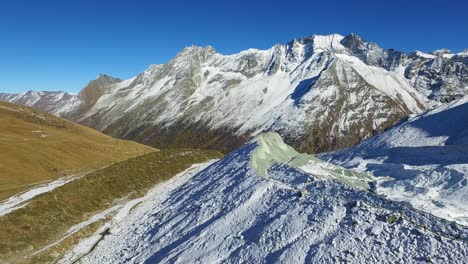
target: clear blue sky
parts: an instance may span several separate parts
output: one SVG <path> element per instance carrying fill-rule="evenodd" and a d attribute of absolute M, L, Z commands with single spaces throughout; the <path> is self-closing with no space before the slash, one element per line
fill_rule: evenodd
<path fill-rule="evenodd" d="M 106 73 L 116 77 L 128 78 L 142 72 L 149 64 L 166 62 L 187 45 L 211 45 L 224 54 L 234 53 L 247 48 L 268 48 L 276 43 L 285 43 L 294 38 L 316 34 L 340 33 L 344 35 L 353 32 L 386 48 L 393 48 L 408 52 L 417 49 L 424 51 L 446 48 L 458 53 L 468 47 L 468 0 L 394 0 L 388 1 L 330 0 L 314 1 L 310 0 L 262 1 L 253 0 L 211 1 L 187 1 L 175 0 L 163 1 L 135 0 L 131 1 L 77 0 L 43 1 L 33 0 L 0 0 L 0 92 L 19 92 L 27 90 L 62 90 L 77 92 L 100 73 Z"/>

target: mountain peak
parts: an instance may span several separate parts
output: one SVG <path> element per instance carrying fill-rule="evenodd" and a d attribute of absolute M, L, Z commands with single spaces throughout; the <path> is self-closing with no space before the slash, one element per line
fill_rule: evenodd
<path fill-rule="evenodd" d="M 348 35 L 341 40 L 341 44 L 347 48 L 353 50 L 362 48 L 365 44 L 366 42 L 359 36 L 353 33 L 352 33 Z"/>
<path fill-rule="evenodd" d="M 466 49 L 463 51 L 456 54 L 459 56 L 465 57 L 468 56 L 468 49 Z"/>
<path fill-rule="evenodd" d="M 299 44 L 305 45 L 306 44 L 313 46 L 314 50 L 324 50 L 329 51 L 340 50 L 344 49 L 343 45 L 341 45 L 340 41 L 344 38 L 342 35 L 338 34 L 332 34 L 328 35 L 313 35 L 309 37 L 305 37 L 301 38 L 298 40 L 295 38 L 288 43 L 286 44 L 291 46 L 295 46 Z"/>
<path fill-rule="evenodd" d="M 341 43 L 344 37 L 342 35 L 336 34 L 332 34 L 330 35 L 314 35 L 312 36 L 314 48 L 314 50 L 327 50 L 331 51 L 336 50 L 340 50 L 344 49 L 344 47 Z"/>
<path fill-rule="evenodd" d="M 97 101 L 102 95 L 106 93 L 111 85 L 124 81 L 121 79 L 112 77 L 108 75 L 104 74 L 100 74 L 96 79 L 89 82 L 87 86 L 82 89 L 79 93 L 79 97 L 82 99 L 81 110 L 89 110 Z"/>
<path fill-rule="evenodd" d="M 216 50 L 211 46 L 200 46 L 192 45 L 184 48 L 177 56 L 177 57 L 182 56 L 184 56 L 188 54 L 198 54 L 202 53 L 207 54 L 212 54 L 216 53 Z"/>
<path fill-rule="evenodd" d="M 121 82 L 122 80 L 123 79 L 113 77 L 109 75 L 102 73 L 100 73 L 97 77 L 95 81 L 103 82 L 108 83 L 112 83 Z"/>
<path fill-rule="evenodd" d="M 436 56 L 432 54 L 427 53 L 417 50 L 413 52 L 412 51 L 411 55 L 417 56 L 423 58 L 429 59 L 433 59 L 437 57 Z"/>
<path fill-rule="evenodd" d="M 444 49 L 439 49 L 432 52 L 431 53 L 431 54 L 436 55 L 442 55 L 449 54 L 453 54 L 450 50 L 443 48 Z"/>

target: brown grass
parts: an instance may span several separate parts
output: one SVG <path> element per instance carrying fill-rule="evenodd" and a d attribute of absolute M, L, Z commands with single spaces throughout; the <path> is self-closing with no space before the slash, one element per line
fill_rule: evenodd
<path fill-rule="evenodd" d="M 157 150 L 134 142 L 114 139 L 110 137 L 91 129 L 65 120 L 43 112 L 26 107 L 0 102 L 0 201 L 30 188 L 37 184 L 75 173 L 90 171 L 120 161 Z"/>

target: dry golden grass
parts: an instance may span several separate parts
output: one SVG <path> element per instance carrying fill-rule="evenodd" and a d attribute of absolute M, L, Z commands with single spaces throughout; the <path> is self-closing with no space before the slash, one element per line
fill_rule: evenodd
<path fill-rule="evenodd" d="M 134 142 L 115 139 L 91 129 L 65 120 L 43 112 L 26 107 L 0 102 L 0 201 L 31 188 L 35 185 L 67 175 L 94 170 L 110 164 L 143 154 L 155 151 L 155 149 Z"/>

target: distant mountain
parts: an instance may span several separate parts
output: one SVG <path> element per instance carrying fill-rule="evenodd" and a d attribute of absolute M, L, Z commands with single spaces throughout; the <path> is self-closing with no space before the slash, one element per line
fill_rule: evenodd
<path fill-rule="evenodd" d="M 335 34 L 326 36 L 315 35 L 265 50 L 250 49 L 233 55 L 221 55 L 211 47 L 189 47 L 180 52 L 175 58 L 163 65 L 153 65 L 136 77 L 123 81 L 103 75 L 90 83 L 79 95 L 52 102 L 47 111 L 92 127 L 112 136 L 134 140 L 160 148 L 179 147 L 213 148 L 227 152 L 239 146 L 252 136 L 265 131 L 279 132 L 285 140 L 300 151 L 317 152 L 338 149 L 352 146 L 367 138 L 380 133 L 401 119 L 468 94 L 468 52 L 454 54 L 444 49 L 431 53 L 416 52 L 409 54 L 390 49 L 384 49 L 353 34 L 345 36 Z M 5 100 L 18 103 L 20 97 L 8 96 Z"/>
<path fill-rule="evenodd" d="M 267 132 L 219 161 L 182 174 L 156 187 L 146 195 L 132 211 L 118 217 L 88 239 L 81 241 L 60 263 L 175 263 L 388 263 L 421 263 L 425 262 L 446 263 L 466 263 L 468 259 L 468 229 L 406 206 L 402 203 L 390 201 L 364 188 L 351 188 L 348 181 L 365 181 L 364 175 L 353 173 L 334 165 L 329 166 L 310 155 L 301 154 L 283 143 L 279 135 Z M 340 180 L 333 176 L 340 175 Z"/>
<path fill-rule="evenodd" d="M 410 119 L 377 136 L 363 142 L 356 147 L 335 152 L 321 154 L 320 157 L 333 163 L 348 168 L 371 173 L 379 179 L 377 188 L 378 192 L 392 199 L 411 203 L 416 208 L 427 211 L 444 218 L 468 225 L 468 207 L 466 200 L 468 193 L 468 96 L 457 100 Z"/>
<path fill-rule="evenodd" d="M 28 106 L 43 111 L 59 115 L 63 112 L 68 111 L 76 104 L 80 104 L 80 99 L 78 96 L 65 92 L 52 92 L 44 91 L 40 92 L 34 91 L 27 91 L 27 92 L 19 94 L 0 93 L 0 101 L 3 101 L 16 104 Z"/>

